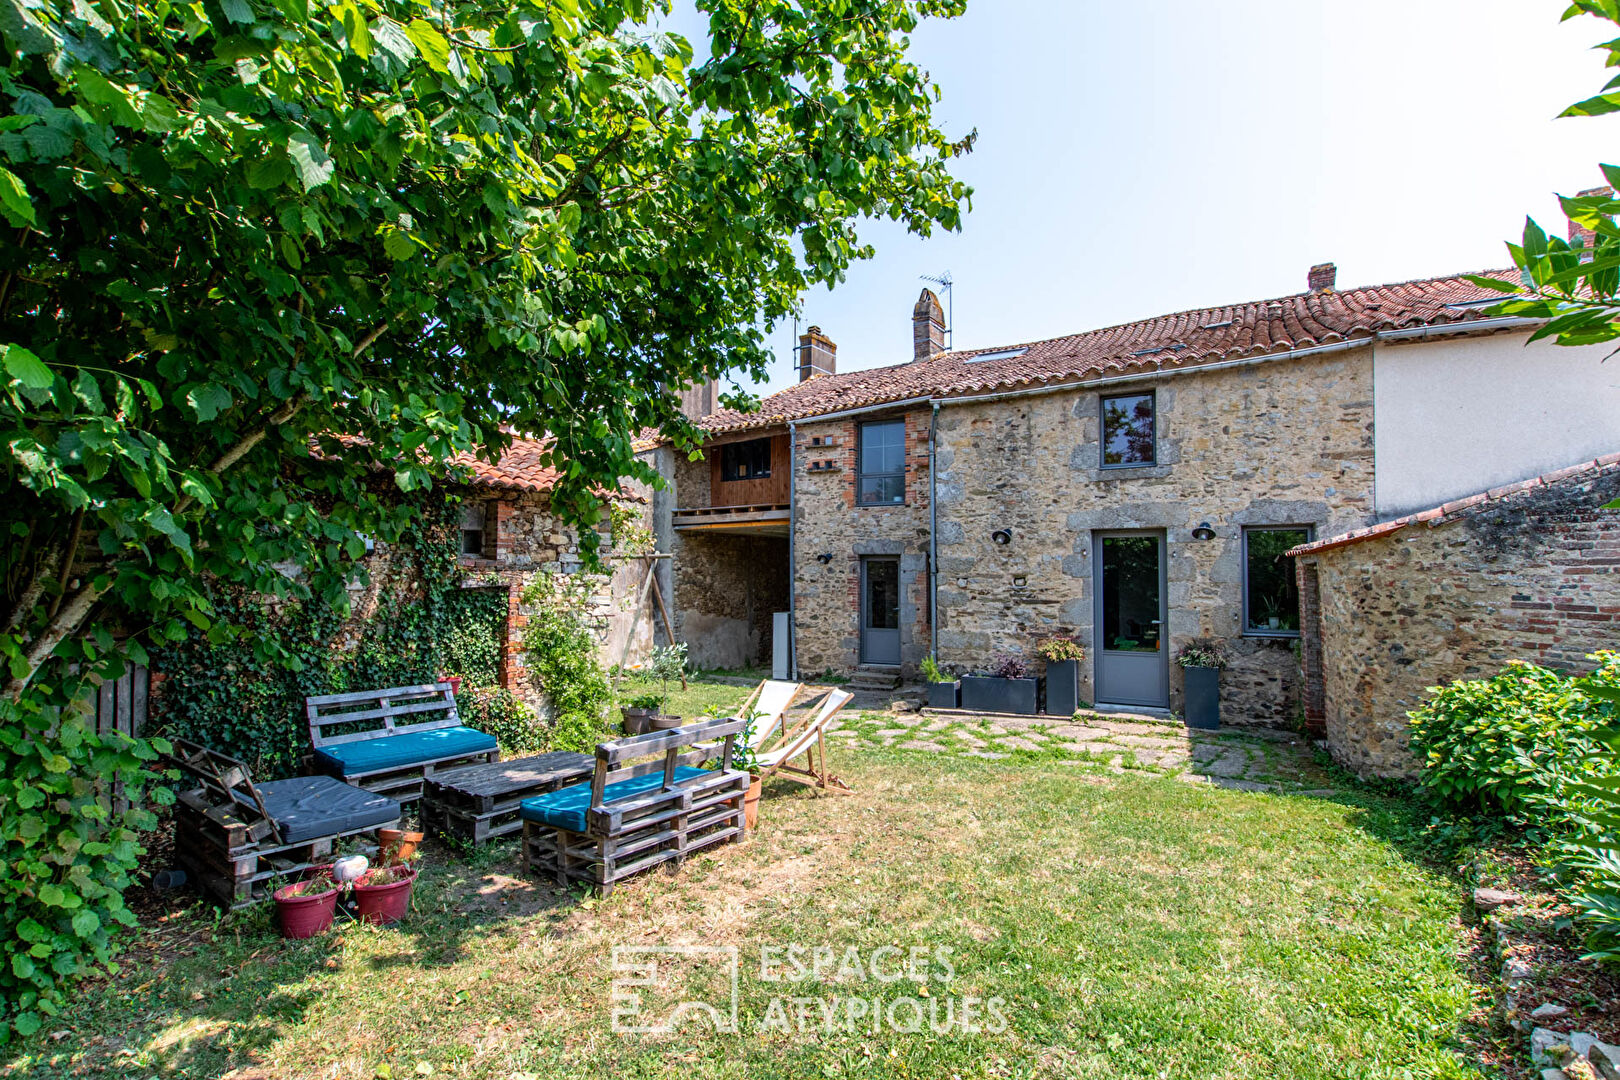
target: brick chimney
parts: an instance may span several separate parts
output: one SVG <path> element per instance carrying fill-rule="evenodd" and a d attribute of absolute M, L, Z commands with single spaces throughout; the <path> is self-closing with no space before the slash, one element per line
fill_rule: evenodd
<path fill-rule="evenodd" d="M 817 375 L 831 375 L 836 373 L 836 346 L 818 327 L 812 325 L 800 337 L 798 353 L 798 370 L 801 383 Z"/>
<path fill-rule="evenodd" d="M 1595 235 L 1593 231 L 1570 220 L 1568 226 L 1568 240 L 1572 245 L 1578 240 L 1590 251 L 1595 245 Z M 1614 195 L 1613 189 L 1607 186 L 1579 191 L 1576 198 L 1584 198 L 1597 197 L 1613 199 Z"/>
<path fill-rule="evenodd" d="M 1312 292 L 1320 292 L 1331 291 L 1335 288 L 1337 268 L 1334 263 L 1330 262 L 1314 265 L 1308 270 L 1308 290 Z"/>
<path fill-rule="evenodd" d="M 944 312 L 938 297 L 931 289 L 923 288 L 913 311 L 914 341 L 914 361 L 930 359 L 933 355 L 945 351 L 945 335 Z"/>

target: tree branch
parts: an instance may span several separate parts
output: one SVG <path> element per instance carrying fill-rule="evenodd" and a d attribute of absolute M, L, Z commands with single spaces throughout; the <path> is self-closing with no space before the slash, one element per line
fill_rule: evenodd
<path fill-rule="evenodd" d="M 14 702 L 19 699 L 34 675 L 62 641 L 75 632 L 110 585 L 110 577 L 103 583 L 92 583 L 81 588 L 50 621 L 24 653 L 26 668 L 23 674 L 10 678 L 3 693 Z"/>
<path fill-rule="evenodd" d="M 76 557 L 80 542 L 85 514 L 85 510 L 82 506 L 74 515 L 58 576 L 58 591 L 49 608 L 47 618 L 54 618 L 60 608 Z"/>

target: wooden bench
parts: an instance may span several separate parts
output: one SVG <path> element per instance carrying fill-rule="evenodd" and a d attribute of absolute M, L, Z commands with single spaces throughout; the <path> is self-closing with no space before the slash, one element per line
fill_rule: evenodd
<path fill-rule="evenodd" d="M 554 878 L 561 886 L 580 881 L 607 894 L 619 880 L 669 860 L 679 862 L 692 852 L 719 843 L 745 840 L 744 799 L 751 777 L 731 767 L 736 738 L 747 726 L 743 719 L 725 718 L 598 744 L 591 781 L 525 800 L 521 805 L 524 866 Z M 694 744 L 720 740 L 719 769 L 695 768 L 713 753 Z"/>
<path fill-rule="evenodd" d="M 409 803 L 421 798 L 425 778 L 443 769 L 466 764 L 495 761 L 499 755 L 495 737 L 462 725 L 450 683 L 427 684 L 306 697 L 306 712 L 316 770 Z"/>
<path fill-rule="evenodd" d="M 423 825 L 429 830 L 477 845 L 520 828 L 519 809 L 523 800 L 590 778 L 594 768 L 594 757 L 585 754 L 559 751 L 525 758 L 452 768 L 426 776 L 421 808 Z"/>
<path fill-rule="evenodd" d="M 399 802 L 327 776 L 298 777 L 255 784 L 244 762 L 185 740 L 175 739 L 167 762 L 181 770 L 192 785 L 178 793 L 175 809 L 175 858 L 207 894 L 228 907 L 242 908 L 268 897 L 271 882 L 330 860 L 336 839 L 398 824 L 402 813 Z"/>

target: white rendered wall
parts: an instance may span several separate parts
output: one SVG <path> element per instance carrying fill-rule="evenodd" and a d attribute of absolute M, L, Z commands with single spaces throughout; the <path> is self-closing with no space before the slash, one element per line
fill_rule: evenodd
<path fill-rule="evenodd" d="M 1427 342 L 1380 343 L 1374 348 L 1375 505 L 1381 521 L 1620 451 L 1620 356 L 1604 362 L 1613 346 L 1560 347 L 1547 340 L 1527 345 L 1528 333 L 1507 333 Z"/>

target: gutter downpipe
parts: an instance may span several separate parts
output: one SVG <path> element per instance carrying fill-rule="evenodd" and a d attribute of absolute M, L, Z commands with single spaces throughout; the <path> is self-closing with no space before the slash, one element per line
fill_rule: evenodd
<path fill-rule="evenodd" d="M 929 474 L 930 520 L 929 544 L 930 550 L 929 581 L 930 654 L 937 661 L 937 631 L 938 613 L 937 596 L 938 572 L 937 511 L 937 476 L 936 469 L 937 435 L 940 401 L 936 399 L 932 403 L 932 409 L 929 433 Z"/>
<path fill-rule="evenodd" d="M 790 678 L 796 682 L 798 677 L 796 639 L 796 428 L 796 422 L 790 420 L 787 425 L 790 439 L 789 472 L 789 601 L 789 656 Z"/>

